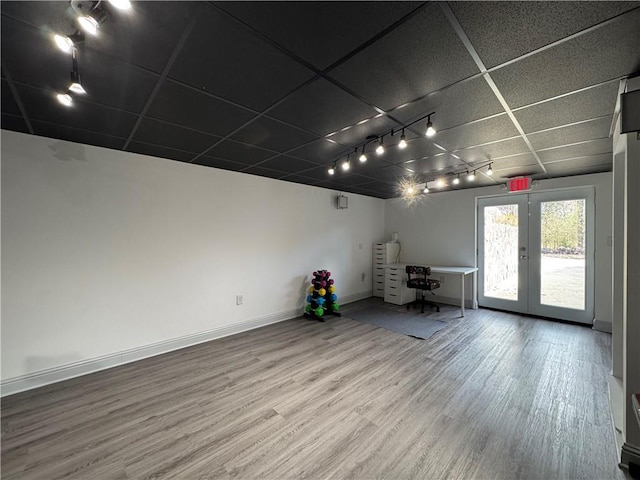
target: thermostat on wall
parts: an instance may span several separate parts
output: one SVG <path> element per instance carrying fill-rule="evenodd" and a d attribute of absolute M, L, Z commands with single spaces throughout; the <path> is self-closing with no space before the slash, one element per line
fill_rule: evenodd
<path fill-rule="evenodd" d="M 348 197 L 347 197 L 343 195 L 339 195 L 338 197 L 337 195 L 337 200 L 336 205 L 337 203 L 337 209 L 347 209 L 348 207 Z"/>

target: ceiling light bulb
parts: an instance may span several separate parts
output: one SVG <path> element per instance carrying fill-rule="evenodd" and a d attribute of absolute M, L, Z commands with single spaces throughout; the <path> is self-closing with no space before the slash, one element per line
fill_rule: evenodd
<path fill-rule="evenodd" d="M 66 53 L 71 53 L 74 46 L 74 43 L 69 37 L 56 34 L 54 36 L 54 40 L 59 49 Z"/>
<path fill-rule="evenodd" d="M 490 164 L 488 169 L 487 171 L 487 175 L 489 175 L 489 176 L 493 175 L 493 172 L 491 164 Z"/>
<path fill-rule="evenodd" d="M 431 121 L 429 120 L 427 123 L 426 136 L 430 138 L 434 136 L 436 134 L 436 130 L 435 130 Z"/>
<path fill-rule="evenodd" d="M 415 191 L 414 187 L 410 186 L 406 189 L 407 194 L 412 195 Z"/>
<path fill-rule="evenodd" d="M 367 157 L 365 153 L 363 151 L 359 157 L 359 161 L 362 163 L 366 162 L 367 161 Z"/>
<path fill-rule="evenodd" d="M 384 149 L 383 145 L 379 145 L 376 149 L 376 153 L 379 155 L 382 155 L 384 153 Z"/>
<path fill-rule="evenodd" d="M 72 98 L 69 94 L 57 94 L 56 99 L 62 104 L 68 107 L 72 105 Z"/>
<path fill-rule="evenodd" d="M 470 181 L 474 181 L 475 179 L 475 171 L 468 173 L 467 178 Z"/>
<path fill-rule="evenodd" d="M 441 179 L 438 179 L 436 183 L 436 186 L 439 188 L 441 188 L 445 186 L 445 182 Z"/>
<path fill-rule="evenodd" d="M 334 175 L 335 172 L 335 168 L 334 167 L 330 167 L 328 170 L 328 174 L 330 175 Z"/>
<path fill-rule="evenodd" d="M 429 188 L 427 187 L 425 187 L 423 191 L 425 193 L 429 193 Z"/>
<path fill-rule="evenodd" d="M 92 35 L 96 35 L 99 26 L 99 22 L 93 17 L 88 15 L 78 17 L 78 21 L 81 27 L 88 33 Z"/>
<path fill-rule="evenodd" d="M 458 185 L 460 182 L 459 176 L 458 176 L 454 178 L 452 182 L 454 185 Z"/>
<path fill-rule="evenodd" d="M 127 10 L 131 8 L 131 2 L 128 0 L 109 0 L 109 3 L 115 7 L 116 8 L 123 10 Z"/>
<path fill-rule="evenodd" d="M 408 146 L 407 145 L 406 139 L 404 134 L 403 134 L 399 143 L 398 146 L 400 149 L 404 149 Z"/>
<path fill-rule="evenodd" d="M 348 161 L 346 161 L 342 163 L 342 168 L 344 171 L 348 171 L 350 168 L 350 162 Z"/>
<path fill-rule="evenodd" d="M 76 71 L 70 71 L 71 79 L 71 83 L 68 89 L 72 92 L 78 94 L 86 94 L 86 90 L 84 89 L 82 85 L 80 73 Z"/>

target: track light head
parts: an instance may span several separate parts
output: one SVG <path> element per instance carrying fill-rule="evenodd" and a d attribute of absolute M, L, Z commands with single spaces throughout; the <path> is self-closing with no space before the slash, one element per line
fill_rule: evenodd
<path fill-rule="evenodd" d="M 100 1 L 94 2 L 89 2 L 82 0 L 71 0 L 71 6 L 78 15 L 78 23 L 84 31 L 92 35 L 96 35 L 99 28 L 106 20 L 108 16 L 107 11 L 100 5 Z"/>
<path fill-rule="evenodd" d="M 378 147 L 376 148 L 376 152 L 378 155 L 382 155 L 384 152 L 385 151 L 383 143 L 383 137 L 380 137 L 380 141 Z"/>
<path fill-rule="evenodd" d="M 426 136 L 429 138 L 433 137 L 436 133 L 436 131 L 430 119 L 430 115 L 426 118 L 428 119 L 427 124 L 426 132 Z"/>
<path fill-rule="evenodd" d="M 452 180 L 452 184 L 457 185 L 461 182 L 460 181 L 459 174 Z"/>
<path fill-rule="evenodd" d="M 427 187 L 425 187 L 423 191 L 423 193 L 429 193 L 429 188 Z"/>
<path fill-rule="evenodd" d="M 359 161 L 362 163 L 366 162 L 367 161 L 367 157 L 364 150 L 364 146 L 363 145 L 361 153 L 359 157 Z"/>
<path fill-rule="evenodd" d="M 436 187 L 441 188 L 442 188 L 446 185 L 443 179 L 441 178 L 439 178 L 436 182 Z"/>
<path fill-rule="evenodd" d="M 131 2 L 128 0 L 109 0 L 109 3 L 116 8 L 122 10 L 129 10 L 131 7 Z"/>
<path fill-rule="evenodd" d="M 77 31 L 69 36 L 54 34 L 53 39 L 57 47 L 62 51 L 66 53 L 72 53 L 73 49 L 77 47 L 84 42 L 84 36 L 81 31 Z"/>
<path fill-rule="evenodd" d="M 63 105 L 69 107 L 72 105 L 73 101 L 72 102 L 72 98 L 69 94 L 65 94 L 61 93 L 56 95 L 57 100 Z"/>
<path fill-rule="evenodd" d="M 343 171 L 348 171 L 350 168 L 350 162 L 347 158 L 342 164 L 341 167 Z"/>
<path fill-rule="evenodd" d="M 490 176 L 494 174 L 493 173 L 492 165 L 490 162 L 489 167 L 486 173 Z"/>
<path fill-rule="evenodd" d="M 470 172 L 467 172 L 467 177 L 468 181 L 473 181 L 475 180 L 476 172 L 474 171 Z"/>
<path fill-rule="evenodd" d="M 333 166 L 328 169 L 328 174 L 330 175 L 334 175 L 335 173 L 335 166 Z"/>
<path fill-rule="evenodd" d="M 71 92 L 78 94 L 86 94 L 86 90 L 83 88 L 80 73 L 76 71 L 70 71 L 71 82 L 68 88 Z"/>
<path fill-rule="evenodd" d="M 406 137 L 404 133 L 404 129 L 402 129 L 402 132 L 399 144 L 398 145 L 399 149 L 405 149 L 407 146 Z"/>

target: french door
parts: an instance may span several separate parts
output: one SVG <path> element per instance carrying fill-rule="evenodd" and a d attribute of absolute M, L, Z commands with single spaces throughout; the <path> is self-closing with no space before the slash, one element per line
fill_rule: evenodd
<path fill-rule="evenodd" d="M 503 196 L 478 199 L 478 294 L 480 306 L 591 324 L 594 316 L 594 193 L 591 187 L 565 190 Z"/>

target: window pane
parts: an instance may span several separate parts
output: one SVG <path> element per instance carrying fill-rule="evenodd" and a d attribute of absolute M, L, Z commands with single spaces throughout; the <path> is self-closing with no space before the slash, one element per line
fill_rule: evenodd
<path fill-rule="evenodd" d="M 585 251 L 585 215 L 586 201 L 582 199 L 574 200 L 546 202 L 541 202 L 541 294 L 540 303 L 546 305 L 583 310 L 585 309 L 585 272 L 586 268 Z"/>
<path fill-rule="evenodd" d="M 518 300 L 518 204 L 484 207 L 484 296 L 510 300 Z"/>

